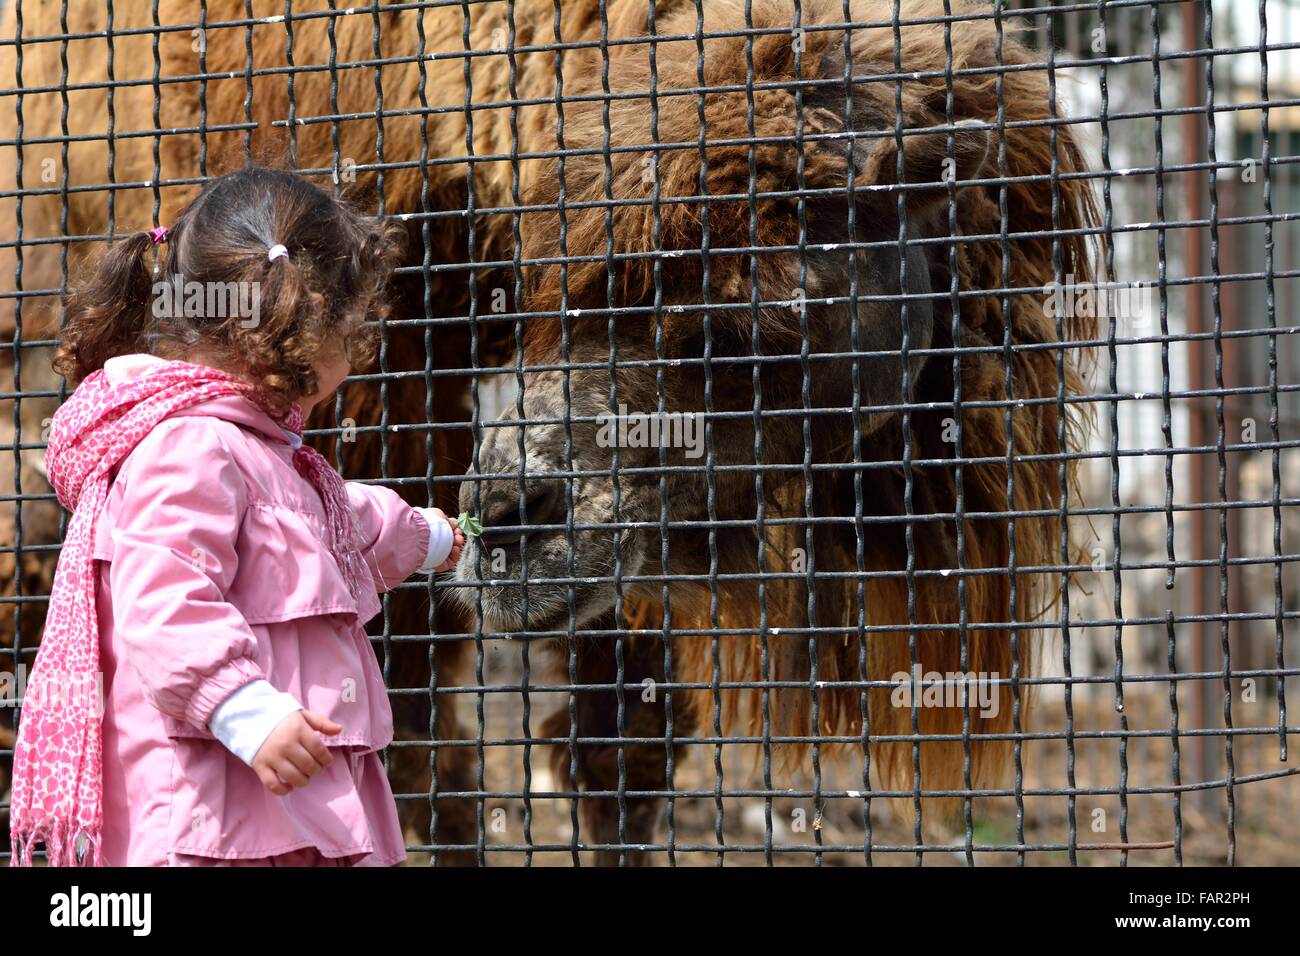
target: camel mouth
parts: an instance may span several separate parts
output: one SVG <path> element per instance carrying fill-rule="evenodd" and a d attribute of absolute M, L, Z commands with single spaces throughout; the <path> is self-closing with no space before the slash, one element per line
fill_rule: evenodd
<path fill-rule="evenodd" d="M 529 587 L 526 609 L 522 597 L 522 588 L 517 584 L 458 588 L 456 602 L 476 620 L 483 633 L 507 639 L 532 640 L 550 640 L 563 639 L 585 627 L 585 622 L 598 617 L 605 609 L 600 601 L 593 596 L 574 593 L 574 613 L 569 612 L 566 589 L 560 586 L 548 585 Z"/>
<path fill-rule="evenodd" d="M 453 573 L 452 581 L 459 586 L 451 589 L 451 599 L 464 611 L 477 619 L 484 631 L 498 635 L 534 639 L 563 637 L 567 631 L 582 627 L 613 605 L 603 587 L 566 574 L 563 568 L 556 570 L 530 546 L 528 576 L 523 575 L 517 549 L 505 548 L 506 565 L 493 570 L 493 549 L 479 541 L 468 542 Z M 568 578 L 562 582 L 537 583 L 536 578 Z"/>

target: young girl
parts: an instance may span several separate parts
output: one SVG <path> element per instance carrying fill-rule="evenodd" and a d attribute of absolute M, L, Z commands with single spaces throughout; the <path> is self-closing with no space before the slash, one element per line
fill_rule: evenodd
<path fill-rule="evenodd" d="M 369 323 L 381 315 L 395 252 L 394 234 L 291 173 L 254 167 L 213 180 L 172 226 L 120 240 L 71 300 L 56 368 L 79 385 L 52 422 L 46 465 L 60 500 L 72 515 L 57 569 L 45 634 L 25 693 L 12 788 L 11 825 L 16 863 L 29 864 L 38 841 L 54 865 L 394 865 L 405 855 L 393 796 L 377 753 L 394 737 L 387 693 L 364 625 L 379 609 L 377 594 L 415 573 L 450 570 L 464 542 L 458 527 L 438 509 L 409 507 L 390 489 L 346 481 L 300 439 L 304 415 L 335 392 L 352 366 L 370 355 Z M 164 242 L 161 272 L 151 276 L 151 247 Z M 212 309 L 223 298 L 247 308 Z"/>

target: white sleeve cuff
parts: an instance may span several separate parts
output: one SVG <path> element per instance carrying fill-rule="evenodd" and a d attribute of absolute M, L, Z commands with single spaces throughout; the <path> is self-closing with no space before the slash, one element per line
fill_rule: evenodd
<path fill-rule="evenodd" d="M 430 573 L 449 558 L 453 547 L 454 536 L 450 522 L 433 508 L 416 508 L 425 519 L 430 529 L 429 540 L 425 560 L 418 570 L 422 573 Z"/>
<path fill-rule="evenodd" d="M 214 711 L 209 721 L 209 728 L 218 740 L 250 767 L 254 756 L 275 727 L 289 715 L 303 708 L 293 696 L 277 690 L 264 678 L 246 684 L 229 695 Z"/>

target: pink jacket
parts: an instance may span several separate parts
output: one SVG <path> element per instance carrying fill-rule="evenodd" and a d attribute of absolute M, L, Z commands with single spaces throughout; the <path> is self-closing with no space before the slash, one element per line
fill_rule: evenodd
<path fill-rule="evenodd" d="M 107 865 L 166 865 L 182 854 L 221 858 L 257 858 L 314 846 L 328 857 L 350 857 L 369 865 L 392 865 L 404 860 L 404 844 L 393 796 L 377 753 L 393 739 L 392 715 L 380 669 L 362 624 L 379 609 L 377 598 L 358 609 L 329 551 L 322 500 L 293 467 L 288 436 L 268 416 L 240 397 L 212 400 L 175 414 L 155 427 L 118 468 L 95 534 L 101 659 L 104 675 L 104 860 Z M 304 787 L 280 798 L 269 793 L 249 766 L 221 743 L 208 727 L 214 712 L 234 691 L 262 678 L 300 703 L 346 727 L 340 735 L 324 739 L 336 759 Z M 430 549 L 430 527 L 424 515 L 387 488 L 348 482 L 348 492 L 366 543 L 364 552 L 379 591 L 392 587 L 420 568 Z"/>

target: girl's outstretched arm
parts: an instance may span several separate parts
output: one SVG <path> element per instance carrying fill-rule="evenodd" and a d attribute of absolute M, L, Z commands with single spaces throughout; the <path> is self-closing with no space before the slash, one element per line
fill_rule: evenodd
<path fill-rule="evenodd" d="M 437 569 L 447 561 L 456 544 L 457 531 L 452 523 L 437 509 L 411 507 L 391 488 L 349 480 L 346 484 L 350 503 L 357 516 L 364 545 L 363 554 L 380 591 L 394 587 L 418 571 L 427 572 Z"/>

